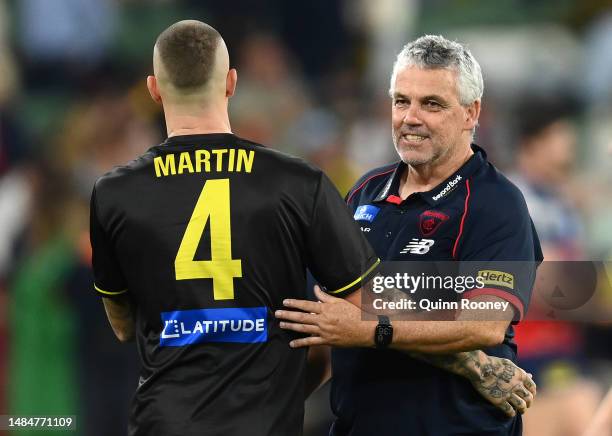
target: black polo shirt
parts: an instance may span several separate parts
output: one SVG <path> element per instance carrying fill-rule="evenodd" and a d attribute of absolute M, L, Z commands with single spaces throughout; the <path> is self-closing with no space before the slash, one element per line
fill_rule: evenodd
<path fill-rule="evenodd" d="M 498 296 L 512 304 L 519 319 L 526 312 L 535 275 L 535 267 L 543 259 L 540 245 L 521 192 L 486 159 L 486 152 L 473 144 L 474 155 L 455 173 L 429 192 L 417 192 L 402 201 L 398 192 L 401 175 L 407 167 L 402 161 L 370 171 L 362 177 L 349 192 L 346 199 L 355 219 L 380 258 L 387 261 L 531 261 L 531 271 L 521 273 L 513 287 L 488 283 L 485 288 L 464 292 L 465 299 L 485 294 Z M 479 395 L 468 380 L 414 359 L 399 351 L 364 349 L 334 349 L 333 354 L 332 408 L 337 418 L 331 431 L 332 435 L 368 436 L 373 434 L 390 435 L 521 435 L 521 417 L 510 419 Z M 510 325 L 502 345 L 483 350 L 488 354 L 516 360 L 516 346 L 513 341 L 514 331 Z"/>

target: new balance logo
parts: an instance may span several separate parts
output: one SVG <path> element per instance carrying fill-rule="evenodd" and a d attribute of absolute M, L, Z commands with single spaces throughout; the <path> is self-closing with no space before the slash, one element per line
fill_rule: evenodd
<path fill-rule="evenodd" d="M 421 239 L 413 238 L 399 254 L 408 254 L 406 253 L 421 255 L 427 253 L 432 246 L 433 246 L 435 241 L 431 239 Z"/>

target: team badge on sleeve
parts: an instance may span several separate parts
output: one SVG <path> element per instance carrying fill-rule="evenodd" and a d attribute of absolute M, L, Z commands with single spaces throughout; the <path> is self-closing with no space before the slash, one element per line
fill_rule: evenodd
<path fill-rule="evenodd" d="M 354 219 L 357 221 L 366 221 L 371 222 L 374 220 L 380 209 L 381 208 L 371 205 L 362 205 L 357 208 L 354 215 Z"/>

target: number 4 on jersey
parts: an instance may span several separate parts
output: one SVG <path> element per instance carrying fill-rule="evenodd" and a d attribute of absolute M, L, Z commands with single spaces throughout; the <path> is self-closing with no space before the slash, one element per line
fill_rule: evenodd
<path fill-rule="evenodd" d="M 242 265 L 240 259 L 232 259 L 231 246 L 230 201 L 229 179 L 207 180 L 202 190 L 184 234 L 175 261 L 175 272 L 177 280 L 211 278 L 213 282 L 213 292 L 215 300 L 223 300 L 234 299 L 234 290 L 233 277 L 242 278 Z M 208 222 L 210 222 L 211 248 L 211 260 L 194 260 L 201 237 Z"/>

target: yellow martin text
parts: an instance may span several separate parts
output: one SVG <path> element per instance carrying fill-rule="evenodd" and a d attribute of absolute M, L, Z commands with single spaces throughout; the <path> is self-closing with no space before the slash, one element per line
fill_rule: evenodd
<path fill-rule="evenodd" d="M 229 148 L 227 149 L 199 150 L 165 154 L 154 158 L 155 171 L 156 177 L 175 175 L 179 175 L 187 173 L 214 172 L 243 172 L 250 173 L 254 162 L 255 152 L 252 150 Z"/>

